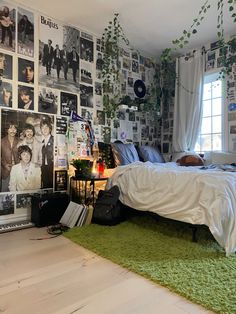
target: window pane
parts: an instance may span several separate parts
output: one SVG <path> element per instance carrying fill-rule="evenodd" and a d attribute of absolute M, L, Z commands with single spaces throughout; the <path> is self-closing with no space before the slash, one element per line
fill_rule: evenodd
<path fill-rule="evenodd" d="M 204 84 L 203 95 L 203 100 L 210 99 L 211 97 L 211 83 L 207 83 L 209 84 Z"/>
<path fill-rule="evenodd" d="M 195 145 L 194 151 L 199 152 L 201 151 L 200 144 L 200 138 L 199 136 Z"/>
<path fill-rule="evenodd" d="M 222 99 L 220 98 L 215 98 L 217 99 L 213 99 L 212 102 L 212 113 L 213 117 L 215 115 L 221 115 L 222 113 L 222 107 L 221 103 Z"/>
<path fill-rule="evenodd" d="M 207 117 L 211 116 L 211 100 L 205 100 L 207 101 L 203 101 L 203 117 Z"/>
<path fill-rule="evenodd" d="M 215 133 L 221 133 L 222 130 L 221 125 L 221 116 L 214 116 L 216 117 L 212 117 L 212 132 Z"/>
<path fill-rule="evenodd" d="M 204 135 L 202 136 L 201 137 L 201 151 L 210 151 L 212 150 L 211 145 L 211 135 Z"/>
<path fill-rule="evenodd" d="M 204 134 L 211 133 L 211 117 L 207 117 L 209 118 L 204 118 L 202 119 L 201 134 Z"/>
<path fill-rule="evenodd" d="M 214 134 L 213 137 L 213 150 L 222 150 L 222 135 L 220 134 Z"/>
<path fill-rule="evenodd" d="M 222 89 L 221 85 L 222 86 L 221 80 L 218 80 L 212 83 L 212 98 L 221 97 Z"/>

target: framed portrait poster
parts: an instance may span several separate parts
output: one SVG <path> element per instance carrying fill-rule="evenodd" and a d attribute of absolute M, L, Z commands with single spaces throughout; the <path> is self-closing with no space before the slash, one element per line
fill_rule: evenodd
<path fill-rule="evenodd" d="M 55 173 L 55 189 L 53 190 L 58 191 L 65 191 L 67 190 L 68 178 L 67 171 L 65 170 L 56 170 Z"/>

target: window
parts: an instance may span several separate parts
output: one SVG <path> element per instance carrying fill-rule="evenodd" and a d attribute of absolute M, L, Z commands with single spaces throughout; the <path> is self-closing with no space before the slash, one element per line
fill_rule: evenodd
<path fill-rule="evenodd" d="M 222 140 L 223 136 L 222 131 L 223 127 L 222 123 L 223 119 L 222 102 L 222 84 L 221 80 L 217 80 L 219 73 L 213 73 L 215 74 L 206 75 L 204 79 L 203 100 L 202 120 L 200 132 L 197 142 L 195 146 L 195 151 L 199 152 L 214 151 L 219 150 L 217 151 L 222 151 Z"/>

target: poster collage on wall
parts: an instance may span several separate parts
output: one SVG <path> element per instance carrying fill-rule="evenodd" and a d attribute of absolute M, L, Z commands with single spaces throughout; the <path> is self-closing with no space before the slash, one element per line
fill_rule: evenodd
<path fill-rule="evenodd" d="M 80 157 L 85 151 L 89 153 L 87 140 L 88 136 L 83 122 L 69 123 L 71 111 L 81 116 L 86 120 L 90 120 L 97 140 L 108 142 L 118 139 L 143 143 L 153 143 L 156 139 L 157 134 L 152 116 L 145 112 L 118 111 L 114 120 L 107 119 L 102 102 L 102 76 L 103 53 L 100 39 L 95 36 L 74 27 L 66 25 L 45 15 L 20 7 L 13 2 L 0 1 L 0 64 L 1 158 L 0 223 L 20 220 L 29 218 L 31 196 L 37 193 L 60 191 L 66 191 L 68 187 L 68 166 L 72 158 Z M 151 84 L 154 73 L 154 64 L 150 59 L 146 58 L 126 47 L 120 49 L 121 91 L 123 95 L 129 95 L 132 99 L 136 98 L 134 91 L 134 84 L 136 80 L 141 80 L 145 83 L 147 90 Z"/>

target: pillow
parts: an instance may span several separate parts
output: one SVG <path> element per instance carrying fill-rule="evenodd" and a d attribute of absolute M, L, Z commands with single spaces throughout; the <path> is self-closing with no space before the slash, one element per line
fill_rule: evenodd
<path fill-rule="evenodd" d="M 141 160 L 145 162 L 148 161 L 152 162 L 153 163 L 165 163 L 165 161 L 162 155 L 157 147 L 154 147 L 146 145 L 141 145 L 143 146 L 138 147 L 138 153 L 140 157 Z"/>
<path fill-rule="evenodd" d="M 179 163 L 180 166 L 202 166 L 204 165 L 204 161 L 203 160 L 200 156 L 196 155 L 184 155 L 186 156 L 182 156 L 179 160 L 178 158 L 177 163 Z"/>
<path fill-rule="evenodd" d="M 137 151 L 133 143 L 132 144 L 116 143 L 112 143 L 111 145 L 112 151 L 116 166 L 125 165 L 129 164 L 133 162 L 140 161 Z"/>

